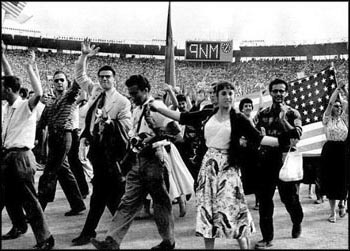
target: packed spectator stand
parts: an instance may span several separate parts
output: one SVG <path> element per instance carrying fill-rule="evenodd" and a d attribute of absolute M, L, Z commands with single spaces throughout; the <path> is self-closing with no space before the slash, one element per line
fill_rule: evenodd
<path fill-rule="evenodd" d="M 190 62 L 182 60 L 176 60 L 176 77 L 177 85 L 186 88 L 196 87 L 197 83 L 202 82 L 210 83 L 216 79 L 225 79 L 234 82 L 238 91 L 238 95 L 243 96 L 258 91 L 259 87 L 256 85 L 261 83 L 266 84 L 275 77 L 278 77 L 290 81 L 297 78 L 297 72 L 304 72 L 305 76 L 316 73 L 333 62 L 337 73 L 337 81 L 348 81 L 348 59 L 306 60 L 272 59 L 274 60 L 253 60 L 228 64 L 224 64 L 204 62 Z M 89 61 L 88 70 L 88 75 L 95 81 L 97 81 L 97 72 L 93 71 L 105 65 L 110 65 L 117 70 L 117 89 L 127 95 L 126 89 L 124 85 L 125 80 L 132 74 L 143 74 L 150 80 L 154 87 L 152 91 L 153 94 L 162 93 L 162 83 L 164 83 L 164 60 L 152 58 L 129 58 L 123 59 L 115 57 L 101 56 L 95 56 Z M 54 53 L 50 52 L 37 52 L 37 62 L 44 88 L 48 87 L 50 83 L 50 78 L 57 69 L 59 69 L 67 73 L 71 79 L 74 75 L 74 62 L 79 56 L 75 54 Z M 14 70 L 15 75 L 22 76 L 26 76 L 24 69 L 21 63 L 26 52 L 25 50 L 12 50 L 8 49 L 8 58 Z M 23 78 L 24 86 L 30 89 L 29 79 Z"/>

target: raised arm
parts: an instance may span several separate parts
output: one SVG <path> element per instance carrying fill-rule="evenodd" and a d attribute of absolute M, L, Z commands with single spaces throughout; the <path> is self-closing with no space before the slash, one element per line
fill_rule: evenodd
<path fill-rule="evenodd" d="M 324 116 L 329 116 L 331 115 L 331 111 L 335 101 L 336 101 L 337 98 L 339 94 L 341 89 L 346 85 L 344 84 L 346 83 L 343 82 L 339 83 L 337 87 L 333 92 L 329 100 L 329 102 L 326 109 L 324 113 Z"/>
<path fill-rule="evenodd" d="M 24 62 L 24 65 L 29 75 L 30 80 L 32 88 L 34 92 L 34 95 L 29 99 L 28 104 L 30 109 L 33 110 L 38 103 L 40 99 L 43 94 L 42 86 L 40 80 L 34 70 L 33 67 L 35 64 L 35 55 L 34 51 L 31 50 L 28 55 Z"/>
<path fill-rule="evenodd" d="M 85 90 L 89 94 L 91 94 L 93 83 L 91 79 L 87 76 L 86 72 L 87 58 L 93 56 L 97 54 L 100 48 L 101 47 L 95 47 L 95 45 L 91 45 L 91 40 L 87 38 L 85 38 L 83 42 L 81 44 L 81 54 L 78 59 L 75 63 L 75 78 L 80 87 Z"/>
<path fill-rule="evenodd" d="M 171 119 L 178 121 L 180 120 L 180 112 L 175 110 L 170 110 L 169 108 L 165 107 L 164 107 L 160 105 L 156 102 L 151 101 L 149 104 L 150 106 L 151 111 L 159 112 L 161 114 Z"/>
<path fill-rule="evenodd" d="M 171 103 L 172 104 L 166 104 L 169 108 L 169 105 L 172 105 L 173 106 L 173 110 L 176 110 L 178 107 L 178 102 L 175 94 L 173 90 L 173 87 L 170 85 L 165 83 L 165 85 L 164 89 L 169 96 Z"/>
<path fill-rule="evenodd" d="M 11 67 L 7 59 L 5 51 L 6 51 L 6 46 L 2 40 L 1 43 L 1 65 L 5 75 L 6 76 L 14 75 Z"/>

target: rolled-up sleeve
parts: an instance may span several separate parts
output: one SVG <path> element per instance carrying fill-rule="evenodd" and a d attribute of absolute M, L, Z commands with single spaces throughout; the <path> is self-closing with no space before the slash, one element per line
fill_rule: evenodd
<path fill-rule="evenodd" d="M 86 73 L 83 69 L 83 65 L 81 63 L 77 62 L 75 62 L 75 77 L 77 82 L 80 87 L 88 93 L 91 94 L 92 89 L 94 84 L 90 77 L 88 77 Z"/>

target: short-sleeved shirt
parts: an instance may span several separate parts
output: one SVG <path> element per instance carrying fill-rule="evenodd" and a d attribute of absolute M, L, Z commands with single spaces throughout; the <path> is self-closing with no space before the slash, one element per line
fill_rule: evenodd
<path fill-rule="evenodd" d="M 212 116 L 207 122 L 205 125 L 204 130 L 204 135 L 206 143 L 207 148 L 213 148 L 223 150 L 228 150 L 230 145 L 231 135 L 231 126 L 230 119 L 224 120 L 226 121 L 221 122 L 217 120 L 216 116 Z"/>
<path fill-rule="evenodd" d="M 162 104 L 165 108 L 167 108 L 165 104 L 162 101 L 158 100 L 154 100 L 155 99 L 153 97 L 149 97 L 143 105 L 135 107 L 133 111 L 132 121 L 133 129 L 129 132 L 133 135 L 129 135 L 132 137 L 143 132 L 148 134 L 150 135 L 154 135 L 154 131 L 150 128 L 145 119 L 145 116 L 142 116 L 141 124 L 139 130 L 140 131 L 137 131 L 139 122 L 144 108 L 151 100 L 153 100 Z M 155 126 L 156 128 L 165 127 L 169 122 L 173 121 L 157 112 L 153 112 L 151 111 L 149 116 L 154 120 Z"/>
<path fill-rule="evenodd" d="M 348 115 L 346 115 L 343 111 L 342 115 L 337 118 L 331 115 L 327 116 L 323 113 L 323 120 L 322 122 L 325 128 L 326 135 L 326 139 L 329 141 L 345 141 L 348 135 Z"/>
<path fill-rule="evenodd" d="M 3 146 L 7 149 L 16 147 L 17 148 L 21 148 L 26 147 L 32 149 L 34 146 L 35 137 L 37 112 L 35 108 L 31 110 L 28 103 L 28 100 L 23 100 L 19 96 L 11 106 L 8 104 L 4 105 L 2 111 L 4 116 L 2 126 L 2 138 Z"/>

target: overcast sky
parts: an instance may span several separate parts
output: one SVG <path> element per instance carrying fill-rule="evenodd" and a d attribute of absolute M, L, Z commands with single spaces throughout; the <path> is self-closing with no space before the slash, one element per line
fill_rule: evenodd
<path fill-rule="evenodd" d="M 171 2 L 173 35 L 177 45 L 182 49 L 186 40 L 198 39 L 213 40 L 233 40 L 236 45 L 243 40 L 288 41 L 303 41 L 314 42 L 328 40 L 348 39 L 348 2 L 342 2 L 210 2 Z M 24 13 L 35 15 L 28 22 L 22 25 L 17 25 L 10 21 L 5 20 L 5 26 L 40 30 L 43 34 L 77 36 L 121 40 L 142 40 L 165 39 L 168 2 L 28 2 Z"/>

